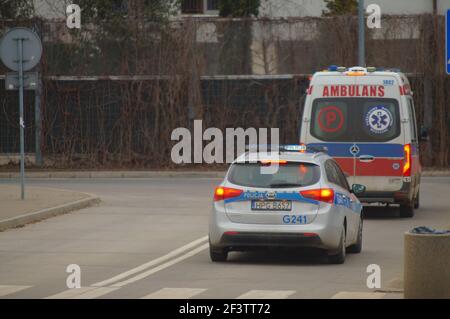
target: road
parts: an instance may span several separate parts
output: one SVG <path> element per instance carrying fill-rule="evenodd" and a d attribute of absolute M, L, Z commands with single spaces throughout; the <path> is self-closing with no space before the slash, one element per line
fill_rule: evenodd
<path fill-rule="evenodd" d="M 372 208 L 365 222 L 363 252 L 358 255 L 348 255 L 345 265 L 327 265 L 318 255 L 293 251 L 275 252 L 231 253 L 229 262 L 214 264 L 210 261 L 207 246 L 208 217 L 214 187 L 220 180 L 196 178 L 136 179 L 91 179 L 29 180 L 30 185 L 78 190 L 98 194 L 102 199 L 102 204 L 65 215 L 56 217 L 34 224 L 0 233 L 0 298 L 156 298 L 174 297 L 211 298 L 265 297 L 280 298 L 330 298 L 341 292 L 372 293 L 366 286 L 367 265 L 376 264 L 381 267 L 382 289 L 388 290 L 396 286 L 402 278 L 403 233 L 416 226 L 424 225 L 440 228 L 450 225 L 450 177 L 423 178 L 421 189 L 421 206 L 413 219 L 399 219 L 395 208 Z M 68 290 L 66 266 L 77 263 L 81 269 L 81 288 Z M 386 298 L 398 298 L 397 294 L 374 295 Z M 0 183 L 11 183 L 15 181 L 4 180 Z"/>

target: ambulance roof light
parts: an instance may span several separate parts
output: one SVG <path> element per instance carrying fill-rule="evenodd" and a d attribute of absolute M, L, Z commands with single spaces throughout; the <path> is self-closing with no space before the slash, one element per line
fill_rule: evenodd
<path fill-rule="evenodd" d="M 363 67 L 357 66 L 349 68 L 349 71 L 352 72 L 367 72 L 367 69 Z"/>
<path fill-rule="evenodd" d="M 328 67 L 328 71 L 334 72 L 338 71 L 336 72 L 344 72 L 348 69 L 346 67 L 334 65 L 332 65 Z"/>
<path fill-rule="evenodd" d="M 332 65 L 328 67 L 328 71 L 332 71 L 330 72 L 337 71 L 338 70 L 338 66 L 336 65 Z"/>

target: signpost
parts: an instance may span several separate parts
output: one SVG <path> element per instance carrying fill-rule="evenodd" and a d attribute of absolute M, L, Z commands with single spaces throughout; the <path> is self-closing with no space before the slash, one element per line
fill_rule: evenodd
<path fill-rule="evenodd" d="M 448 9 L 446 13 L 445 33 L 446 33 L 445 37 L 446 41 L 446 55 L 445 53 L 446 61 L 446 71 L 449 76 L 450 74 L 450 47 L 449 49 L 450 43 L 450 9 Z"/>
<path fill-rule="evenodd" d="M 24 72 L 32 69 L 38 64 L 42 55 L 42 44 L 37 34 L 26 28 L 19 27 L 8 30 L 0 42 L 0 58 L 7 68 L 19 73 L 13 75 L 9 74 L 5 82 L 8 89 L 14 89 L 17 87 L 19 91 L 19 108 L 20 114 L 19 118 L 20 136 L 20 151 L 21 155 L 20 164 L 21 195 L 21 199 L 25 200 L 25 179 L 24 181 L 25 159 L 24 132 L 24 117 L 23 92 L 25 88 L 24 81 Z M 33 89 L 32 83 L 36 83 L 36 81 L 28 81 L 29 84 L 28 89 Z M 27 80 L 34 76 L 30 73 L 26 77 Z M 18 86 L 14 85 L 18 82 Z"/>
<path fill-rule="evenodd" d="M 359 66 L 364 67 L 366 66 L 365 59 L 365 27 L 364 4 L 364 0 L 359 0 L 358 3 L 358 26 L 359 30 L 358 43 L 358 62 Z"/>

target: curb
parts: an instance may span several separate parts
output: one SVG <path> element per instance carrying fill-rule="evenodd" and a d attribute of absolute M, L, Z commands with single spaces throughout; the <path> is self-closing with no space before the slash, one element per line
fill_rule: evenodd
<path fill-rule="evenodd" d="M 422 174 L 423 177 L 449 177 L 450 175 L 450 171 L 446 170 L 447 171 L 424 171 Z"/>
<path fill-rule="evenodd" d="M 108 178 L 223 178 L 227 172 L 223 171 L 51 171 L 47 172 L 35 171 L 28 171 L 26 174 L 26 178 L 35 179 L 73 179 L 84 179 L 97 178 L 95 179 Z M 450 170 L 445 170 L 441 171 L 425 171 L 422 173 L 422 177 L 450 177 Z M 0 179 L 16 179 L 20 178 L 20 174 L 16 172 L 0 172 Z"/>
<path fill-rule="evenodd" d="M 226 171 L 209 171 L 205 172 L 199 171 L 66 171 L 68 172 L 60 171 L 56 171 L 54 172 L 26 172 L 26 178 L 42 178 L 46 179 L 53 178 L 65 178 L 63 179 L 72 178 L 168 178 L 166 177 L 175 178 L 224 178 Z M 16 179 L 20 178 L 20 174 L 16 172 L 0 172 L 0 179 Z"/>
<path fill-rule="evenodd" d="M 27 224 L 38 222 L 48 218 L 68 213 L 77 210 L 88 207 L 100 202 L 100 198 L 91 194 L 90 197 L 81 199 L 76 201 L 61 205 L 50 208 L 43 209 L 35 212 L 25 214 L 0 221 L 0 232 L 4 231 L 8 229 L 24 226 Z"/>

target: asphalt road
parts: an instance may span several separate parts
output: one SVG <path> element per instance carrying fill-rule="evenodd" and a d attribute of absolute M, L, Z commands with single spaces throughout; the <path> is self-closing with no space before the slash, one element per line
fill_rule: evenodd
<path fill-rule="evenodd" d="M 413 219 L 400 219 L 395 208 L 372 208 L 365 221 L 363 253 L 357 255 L 348 255 L 345 265 L 327 265 L 320 255 L 291 251 L 275 252 L 231 253 L 228 263 L 211 263 L 207 248 L 208 217 L 214 187 L 220 180 L 183 178 L 151 179 L 113 179 L 29 180 L 32 185 L 78 190 L 98 194 L 102 199 L 102 204 L 34 224 L 0 233 L 0 298 L 44 298 L 49 297 L 74 298 L 235 298 L 242 297 L 303 298 L 330 298 L 341 292 L 357 292 L 360 296 L 396 298 L 402 295 L 390 293 L 375 294 L 366 286 L 367 266 L 374 263 L 381 267 L 382 290 L 390 290 L 399 286 L 402 277 L 403 233 L 416 226 L 424 225 L 439 228 L 450 225 L 450 178 L 423 178 L 421 189 L 421 206 Z M 81 288 L 68 290 L 66 280 L 69 275 L 65 267 L 74 263 L 81 267 Z M 6 184 L 15 181 L 2 180 Z"/>

